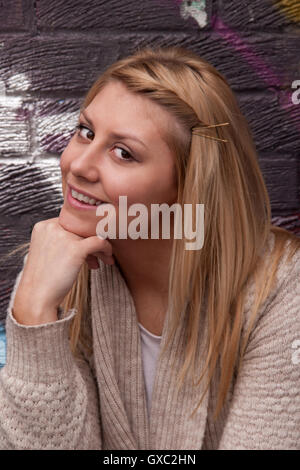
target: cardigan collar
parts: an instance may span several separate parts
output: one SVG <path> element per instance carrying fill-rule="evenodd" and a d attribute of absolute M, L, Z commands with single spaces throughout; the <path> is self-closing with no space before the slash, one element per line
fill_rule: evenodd
<path fill-rule="evenodd" d="M 166 344 L 170 312 L 166 313 L 152 394 L 150 414 L 148 418 L 144 377 L 143 373 L 141 343 L 136 310 L 132 296 L 118 265 L 107 265 L 98 258 L 99 269 L 91 271 L 91 286 L 92 320 L 94 357 L 100 400 L 103 449 L 201 449 L 206 425 L 208 401 L 208 391 L 193 418 L 189 417 L 203 393 L 206 378 L 194 387 L 191 379 L 186 380 L 179 393 L 176 387 L 175 376 L 183 363 L 184 332 L 186 327 L 186 319 L 184 315 L 174 340 L 168 347 L 165 355 L 161 355 L 162 348 Z M 199 377 L 203 369 L 205 357 L 203 343 L 207 330 L 207 322 L 203 318 L 203 327 L 200 329 L 197 356 L 196 376 Z"/>

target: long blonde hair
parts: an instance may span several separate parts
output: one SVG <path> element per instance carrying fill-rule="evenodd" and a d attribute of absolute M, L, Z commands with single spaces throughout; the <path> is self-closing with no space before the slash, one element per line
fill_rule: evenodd
<path fill-rule="evenodd" d="M 219 415 L 237 366 L 241 366 L 243 356 L 252 327 L 260 306 L 266 298 L 276 279 L 276 269 L 289 239 L 290 259 L 300 246 L 300 240 L 290 232 L 271 224 L 271 213 L 269 197 L 259 166 L 255 146 L 247 123 L 225 78 L 211 65 L 194 53 L 182 47 L 147 47 L 109 66 L 95 82 L 86 95 L 81 108 L 85 108 L 106 84 L 113 80 L 121 81 L 129 91 L 139 94 L 160 105 L 174 116 L 179 124 L 180 132 L 169 127 L 165 137 L 175 156 L 178 187 L 178 204 L 204 205 L 205 210 L 204 243 L 201 250 L 191 251 L 185 249 L 185 240 L 174 239 L 170 267 L 169 290 L 169 304 L 173 305 L 167 346 L 172 339 L 182 319 L 182 311 L 187 315 L 187 338 L 183 366 L 178 375 L 178 385 L 181 386 L 187 373 L 192 373 L 195 369 L 198 334 L 202 321 L 200 310 L 205 294 L 208 298 L 205 313 L 208 320 L 207 353 L 205 366 L 198 383 L 202 380 L 206 372 L 208 377 L 205 390 L 196 409 L 200 406 L 215 371 L 219 359 L 221 372 L 214 420 Z M 62 307 L 66 310 L 76 306 L 77 312 L 70 327 L 70 343 L 74 355 L 80 342 L 91 352 L 91 342 L 86 333 L 85 322 L 90 306 L 90 282 L 88 266 L 85 262 L 73 287 L 64 300 Z M 253 275 L 255 279 L 256 294 L 248 330 L 242 345 L 243 310 L 247 283 Z M 275 242 L 270 265 L 264 264 L 260 255 L 267 243 L 271 231 L 275 234 Z M 229 126 L 203 129 L 204 137 L 192 134 L 191 129 L 195 126 L 210 125 L 229 122 Z M 223 142 L 212 137 L 228 140 Z"/>

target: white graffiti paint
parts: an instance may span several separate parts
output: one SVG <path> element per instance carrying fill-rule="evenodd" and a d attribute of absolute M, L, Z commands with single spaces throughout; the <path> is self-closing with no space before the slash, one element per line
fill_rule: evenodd
<path fill-rule="evenodd" d="M 74 129 L 78 121 L 79 112 L 64 112 L 59 114 L 51 114 L 44 116 L 39 116 L 37 119 L 36 127 L 37 143 L 40 145 L 43 139 L 44 138 L 50 136 L 59 136 L 60 139 L 64 139 L 69 137 L 71 133 Z"/>
<path fill-rule="evenodd" d="M 30 87 L 30 83 L 25 74 L 21 73 L 12 75 L 7 81 L 7 85 L 3 80 L 0 80 L 0 120 L 1 124 L 0 129 L 0 155 L 8 154 L 9 153 L 21 155 L 28 152 L 30 148 L 29 127 L 25 119 L 20 119 L 20 114 L 25 107 L 25 103 L 26 97 L 20 96 L 15 96 L 12 94 L 7 94 L 7 90 L 12 93 L 16 92 L 25 91 Z"/>
<path fill-rule="evenodd" d="M 74 129 L 78 119 L 79 112 L 67 112 L 44 115 L 35 114 L 34 109 L 34 104 L 30 102 L 30 96 L 28 93 L 32 84 L 25 73 L 18 73 L 10 76 L 6 81 L 0 79 L 0 155 L 5 155 L 10 154 L 10 162 L 13 154 L 23 155 L 26 154 L 27 161 L 37 159 L 45 150 L 42 145 L 43 139 L 51 136 L 55 137 L 59 140 L 65 141 Z M 33 118 L 30 125 L 28 119 L 22 117 L 22 113 L 25 109 L 29 111 Z M 43 105 L 42 101 L 39 105 Z"/>
<path fill-rule="evenodd" d="M 295 90 L 292 94 L 292 103 L 296 105 L 300 104 L 300 80 L 294 80 L 292 83 L 292 87 L 293 89 L 296 88 L 296 92 Z"/>
<path fill-rule="evenodd" d="M 186 19 L 190 16 L 194 18 L 202 29 L 204 27 L 207 25 L 207 21 L 206 4 L 205 0 L 191 1 L 184 0 L 181 4 L 180 9 L 180 13 L 183 18 Z"/>
<path fill-rule="evenodd" d="M 8 79 L 7 84 L 9 90 L 18 91 L 27 91 L 30 87 L 30 82 L 25 73 L 19 73 L 13 75 Z"/>
<path fill-rule="evenodd" d="M 20 97 L 10 96 L 6 94 L 6 86 L 4 81 L 0 79 L 0 107 L 6 107 L 14 109 L 18 108 L 22 103 L 22 97 Z"/>

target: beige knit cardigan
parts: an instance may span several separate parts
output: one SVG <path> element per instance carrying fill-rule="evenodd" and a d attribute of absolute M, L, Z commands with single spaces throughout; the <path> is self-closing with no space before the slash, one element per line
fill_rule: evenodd
<path fill-rule="evenodd" d="M 168 449 L 300 449 L 300 255 L 299 250 L 289 264 L 284 254 L 279 266 L 278 283 L 261 307 L 247 346 L 244 362 L 239 375 L 232 381 L 225 406 L 217 421 L 213 423 L 212 416 L 216 402 L 218 372 L 195 417 L 189 417 L 202 394 L 203 386 L 194 387 L 189 379 L 178 393 L 175 382 L 175 375 L 183 361 L 184 320 L 165 356 L 159 356 L 153 390 L 150 417 L 147 413 L 145 386 L 142 365 L 140 334 L 133 299 L 117 265 L 109 266 L 100 261 L 99 269 L 91 271 L 91 307 L 89 328 L 94 352 L 90 357 L 82 351 L 82 358 L 75 359 L 71 352 L 68 336 L 69 325 L 76 311 L 72 309 L 55 322 L 34 326 L 20 325 L 10 312 L 22 271 L 18 276 L 11 296 L 6 323 L 7 345 L 7 362 L 0 372 L 0 449 L 147 449 L 151 450 Z M 206 320 L 199 333 L 198 375 L 204 365 L 203 338 L 207 331 Z M 250 281 L 244 312 L 244 334 L 253 301 L 253 285 Z M 165 345 L 169 315 L 168 311 L 162 334 L 161 348 Z M 270 234 L 270 241 L 264 256 L 268 256 L 274 240 Z"/>

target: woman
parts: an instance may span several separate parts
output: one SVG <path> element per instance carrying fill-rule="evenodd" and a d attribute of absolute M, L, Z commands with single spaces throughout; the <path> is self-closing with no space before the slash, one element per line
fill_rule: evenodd
<path fill-rule="evenodd" d="M 300 338 L 299 317 L 299 238 L 271 224 L 269 200 L 248 126 L 225 79 L 212 66 L 192 52 L 178 47 L 152 49 L 148 47 L 110 66 L 92 86 L 84 100 L 75 134 L 61 156 L 62 183 L 64 203 L 58 218 L 38 222 L 34 227 L 23 270 L 18 276 L 9 305 L 6 324 L 7 340 L 7 362 L 0 373 L 0 448 L 57 449 L 296 449 L 300 446 L 299 405 L 300 368 L 293 354 Z M 150 238 L 108 237 L 98 229 L 106 203 L 115 210 L 117 229 L 119 235 L 120 196 L 127 196 L 128 207 L 136 202 L 149 210 L 153 204 L 204 205 L 204 242 L 200 250 L 187 250 L 185 237 L 175 238 L 174 216 L 170 218 L 171 237 Z M 149 234 L 152 220 L 149 214 L 142 222 L 144 233 Z"/>

